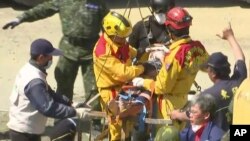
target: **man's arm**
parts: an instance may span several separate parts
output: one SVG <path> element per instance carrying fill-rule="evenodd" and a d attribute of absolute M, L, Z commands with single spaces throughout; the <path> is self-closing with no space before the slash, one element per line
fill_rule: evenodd
<path fill-rule="evenodd" d="M 170 64 L 168 64 L 164 63 L 157 76 L 155 81 L 151 79 L 144 79 L 143 86 L 145 88 L 150 91 L 154 85 L 154 90 L 156 95 L 158 95 L 167 94 L 171 92 L 175 85 L 180 71 L 180 68 L 177 61 L 174 61 Z M 169 67 L 164 67 L 167 66 Z"/>
<path fill-rule="evenodd" d="M 71 106 L 72 102 L 72 101 L 65 96 L 61 94 L 57 94 L 54 90 L 53 91 L 49 85 L 48 90 L 49 92 L 55 101 L 66 105 L 69 106 Z"/>
<path fill-rule="evenodd" d="M 231 27 L 231 23 L 229 23 L 228 27 L 223 30 L 222 34 L 217 34 L 218 38 L 219 36 L 220 38 L 228 41 L 233 52 L 235 57 L 236 61 L 241 60 L 243 60 L 244 62 L 245 58 L 245 57 L 243 52 L 241 48 L 234 35 L 233 29 Z"/>
<path fill-rule="evenodd" d="M 230 45 L 230 46 L 235 57 L 236 63 L 234 70 L 234 72 L 232 78 L 239 78 L 239 80 L 240 82 L 244 80 L 247 76 L 247 70 L 245 62 L 245 57 L 243 52 L 239 44 L 234 35 L 233 29 L 231 28 L 231 24 L 229 23 L 228 27 L 223 30 L 222 34 L 218 34 L 216 35 L 222 39 L 227 40 Z"/>
<path fill-rule="evenodd" d="M 15 19 L 5 24 L 2 28 L 5 29 L 11 28 L 12 29 L 19 25 L 20 24 L 24 22 L 32 22 L 37 20 L 42 19 L 49 17 L 53 15 L 59 11 L 58 5 L 60 1 L 61 0 L 52 0 L 45 2 L 36 6 L 33 8 L 26 11 L 20 15 Z"/>
<path fill-rule="evenodd" d="M 182 111 L 178 110 L 174 110 L 170 113 L 170 117 L 172 120 L 187 121 L 189 120 L 189 111 Z"/>
<path fill-rule="evenodd" d="M 76 112 L 74 108 L 61 103 L 56 102 L 53 98 L 49 92 L 46 88 L 46 84 L 40 79 L 33 79 L 25 88 L 25 94 L 28 98 L 30 101 L 31 105 L 41 113 L 46 116 L 56 118 L 64 118 L 76 116 Z"/>
<path fill-rule="evenodd" d="M 99 66 L 97 67 L 102 68 L 102 73 L 107 74 L 114 80 L 115 80 L 122 82 L 126 82 L 143 73 L 144 69 L 145 68 L 141 65 L 135 66 L 130 66 L 122 63 L 116 58 L 112 56 L 108 55 L 103 55 L 98 57 L 98 61 L 96 61 Z M 105 60 L 109 60 L 104 64 L 106 65 L 103 65 L 105 61 Z"/>

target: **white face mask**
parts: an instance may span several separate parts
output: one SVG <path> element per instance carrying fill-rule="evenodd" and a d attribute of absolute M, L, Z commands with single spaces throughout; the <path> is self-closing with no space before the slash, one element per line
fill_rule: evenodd
<path fill-rule="evenodd" d="M 164 13 L 155 13 L 154 16 L 157 22 L 162 25 L 163 24 L 165 23 L 166 19 L 166 17 Z"/>
<path fill-rule="evenodd" d="M 203 126 L 200 125 L 193 125 L 191 126 L 193 131 L 196 132 Z"/>
<path fill-rule="evenodd" d="M 44 66 L 44 70 L 45 69 L 51 68 L 50 67 L 52 64 L 52 60 L 47 61 L 49 62 Z"/>

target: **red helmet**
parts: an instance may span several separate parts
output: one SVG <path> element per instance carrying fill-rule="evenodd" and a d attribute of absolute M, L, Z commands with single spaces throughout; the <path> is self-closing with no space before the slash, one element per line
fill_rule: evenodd
<path fill-rule="evenodd" d="M 165 23 L 166 26 L 169 26 L 175 29 L 182 29 L 188 27 L 192 24 L 192 16 L 190 16 L 188 12 L 183 8 L 179 7 L 175 7 L 170 10 L 170 11 L 166 13 L 166 17 L 167 19 Z"/>

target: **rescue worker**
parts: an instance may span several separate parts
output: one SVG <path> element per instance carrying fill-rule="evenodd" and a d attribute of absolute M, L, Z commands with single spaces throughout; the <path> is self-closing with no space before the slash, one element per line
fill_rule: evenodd
<path fill-rule="evenodd" d="M 155 89 L 154 93 L 157 97 L 157 103 L 155 109 L 159 109 L 158 114 L 155 116 L 158 118 L 170 119 L 169 115 L 172 110 L 182 108 L 187 101 L 187 95 L 190 89 L 199 70 L 199 66 L 205 62 L 208 58 L 208 54 L 201 42 L 192 40 L 189 34 L 189 29 L 192 23 L 192 16 L 183 8 L 179 7 L 175 7 L 166 13 L 166 19 L 165 25 L 169 31 L 169 35 L 173 41 L 169 47 L 170 52 L 165 56 L 163 64 L 155 81 L 149 79 L 137 78 L 133 79 L 133 84 L 136 86 L 142 86 L 149 89 L 153 83 L 155 85 Z M 174 125 L 179 129 L 181 128 L 178 123 L 174 122 Z"/>
<path fill-rule="evenodd" d="M 63 54 L 62 51 L 55 48 L 52 45 L 48 40 L 44 39 L 37 39 L 32 42 L 30 49 L 30 58 L 29 62 L 25 64 L 19 72 L 16 78 L 10 98 L 9 120 L 7 124 L 10 130 L 9 133 L 11 141 L 41 141 L 41 136 L 45 130 L 46 121 L 48 117 L 60 119 L 65 119 L 59 122 L 60 124 L 56 125 L 54 129 L 60 133 L 65 133 L 61 131 L 71 131 L 66 134 L 62 140 L 73 141 L 76 129 L 76 125 L 75 118 L 70 118 L 77 116 L 80 118 L 86 118 L 86 112 L 90 110 L 89 108 L 75 108 L 71 106 L 72 101 L 65 96 L 55 93 L 51 88 L 47 82 L 46 78 L 48 74 L 47 74 L 46 70 L 52 65 L 53 56 L 59 56 Z M 56 130 L 59 125 L 64 125 L 61 130 Z M 59 134 L 56 135 L 60 136 Z"/>
<path fill-rule="evenodd" d="M 234 66 L 233 74 L 230 76 L 231 71 L 230 67 L 230 63 L 228 61 L 228 57 L 224 55 L 224 54 L 220 52 L 216 52 L 210 55 L 207 61 L 207 62 L 202 65 L 202 69 L 206 71 L 210 79 L 214 84 L 214 85 L 206 89 L 202 92 L 201 91 L 201 95 L 205 94 L 209 94 L 215 97 L 217 106 L 217 111 L 215 116 L 214 121 L 217 126 L 221 128 L 225 131 L 227 131 L 231 122 L 228 122 L 227 118 L 228 112 L 227 108 L 229 105 L 235 93 L 239 86 L 242 82 L 247 76 L 247 70 L 245 62 L 245 57 L 243 52 L 241 48 L 234 35 L 234 33 L 231 27 L 231 26 L 230 22 L 228 26 L 223 30 L 221 34 L 217 34 L 218 37 L 224 40 L 227 40 L 230 45 L 231 48 L 236 60 L 235 59 L 236 62 Z M 178 111 L 176 111 L 171 114 L 172 119 L 173 118 L 179 118 Z"/>
<path fill-rule="evenodd" d="M 144 69 L 145 63 L 144 65 L 132 66 L 132 58 L 136 56 L 136 50 L 127 43 L 126 39 L 132 31 L 132 26 L 130 22 L 127 18 L 116 12 L 112 11 L 105 16 L 103 20 L 103 28 L 104 32 L 99 39 L 95 46 L 93 54 L 94 64 L 94 71 L 98 89 L 101 97 L 101 104 L 104 111 L 106 106 L 110 100 L 115 98 L 121 89 L 122 85 L 143 73 L 144 73 Z M 111 141 L 121 140 L 121 123 L 123 123 L 119 120 L 117 121 L 112 121 L 109 125 L 110 133 L 111 137 Z M 129 134 L 126 134 L 126 140 L 129 140 Z"/>
<path fill-rule="evenodd" d="M 59 48 L 64 52 L 64 55 L 59 57 L 59 60 L 56 66 L 54 73 L 57 84 L 57 88 L 56 93 L 62 94 L 66 96 L 71 100 L 73 99 L 74 89 L 74 85 L 78 72 L 80 66 L 81 70 L 84 87 L 85 99 L 89 99 L 93 95 L 97 93 L 97 89 L 93 71 L 93 63 L 92 54 L 94 46 L 99 37 L 99 33 L 101 28 L 101 23 L 103 18 L 109 11 L 106 6 L 103 0 L 69 0 L 65 1 L 61 0 L 51 0 L 43 3 L 25 12 L 12 21 L 3 26 L 3 29 L 14 28 L 20 24 L 26 22 L 32 22 L 49 17 L 50 17 L 58 12 L 62 25 L 62 30 L 63 36 L 60 42 Z M 100 110 L 100 106 L 98 102 L 92 104 L 95 110 Z M 101 123 L 98 121 L 94 121 L 94 128 L 101 128 L 97 126 Z"/>
<path fill-rule="evenodd" d="M 152 15 L 148 16 L 135 24 L 133 27 L 132 33 L 129 37 L 129 44 L 137 49 L 138 52 L 136 60 L 140 60 L 141 57 L 142 60 L 147 60 L 147 54 L 143 55 L 145 52 L 146 47 L 150 47 L 152 45 L 156 43 L 165 44 L 169 44 L 170 38 L 168 34 L 167 30 L 164 24 L 166 19 L 165 14 L 167 11 L 175 6 L 175 0 L 150 0 L 150 6 L 152 10 Z"/>

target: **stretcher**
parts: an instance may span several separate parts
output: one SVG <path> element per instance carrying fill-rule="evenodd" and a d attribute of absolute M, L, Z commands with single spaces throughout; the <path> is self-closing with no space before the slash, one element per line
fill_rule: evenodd
<path fill-rule="evenodd" d="M 145 121 L 145 123 L 150 124 L 157 124 L 168 125 L 172 125 L 172 120 L 166 119 L 160 119 L 146 118 Z M 89 116 L 90 120 L 93 118 L 106 118 L 104 119 L 108 118 L 108 116 L 105 112 L 95 111 L 91 111 L 86 114 Z M 104 130 L 101 133 L 92 140 L 97 141 L 103 140 L 107 137 L 109 132 L 108 128 Z M 90 131 L 89 141 L 92 141 L 91 130 Z M 82 140 L 77 140 L 80 141 Z M 90 123 L 92 123 L 91 121 Z"/>

